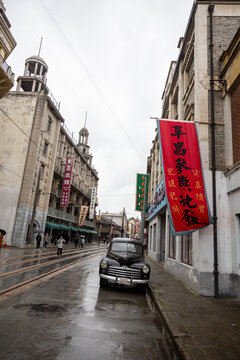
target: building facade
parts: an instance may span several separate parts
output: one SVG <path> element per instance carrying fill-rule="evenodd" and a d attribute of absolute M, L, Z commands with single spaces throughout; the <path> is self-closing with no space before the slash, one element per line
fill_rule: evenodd
<path fill-rule="evenodd" d="M 22 247 L 28 244 L 34 244 L 35 238 L 34 232 L 38 229 L 44 231 L 46 223 L 49 218 L 66 223 L 77 225 L 78 213 L 78 207 L 82 204 L 90 203 L 90 186 L 97 186 L 98 177 L 96 172 L 89 163 L 89 159 L 84 158 L 64 127 L 64 120 L 60 112 L 60 107 L 46 86 L 48 66 L 40 56 L 32 56 L 25 61 L 24 75 L 17 78 L 17 89 L 4 97 L 0 102 L 0 119 L 1 133 L 5 141 L 0 146 L 1 179 L 0 198 L 0 209 L 1 227 L 7 231 L 7 244 Z M 70 155 L 75 158 L 69 206 L 65 208 L 59 209 L 59 197 L 66 159 Z M 64 229 L 70 231 L 69 227 Z"/>
<path fill-rule="evenodd" d="M 153 244 L 150 251 L 150 255 L 160 261 L 165 261 L 165 268 L 201 295 L 216 296 L 216 280 L 218 285 L 219 296 L 227 295 L 240 297 L 239 277 L 240 245 L 240 227 L 239 218 L 240 210 L 239 206 L 240 202 L 239 142 L 238 138 L 240 117 L 239 108 L 239 72 L 238 68 L 239 50 L 240 1 L 211 1 L 195 1 L 189 18 L 184 37 L 180 39 L 178 60 L 171 63 L 162 98 L 162 118 L 176 120 L 193 121 L 197 124 L 202 164 L 210 207 L 213 212 L 213 201 L 216 201 L 217 225 L 217 250 L 214 242 L 215 238 L 212 225 L 199 231 L 183 236 L 172 236 L 169 224 L 168 211 L 161 192 L 161 177 L 156 176 L 156 156 L 155 152 L 158 142 L 156 134 L 150 156 L 150 164 L 148 168 L 151 178 L 150 182 L 151 204 L 153 204 L 153 193 L 158 203 L 158 213 L 149 213 L 149 224 L 152 229 L 152 238 Z M 216 197 L 213 191 L 213 170 L 216 178 Z M 211 123 L 214 118 L 214 143 Z M 162 247 L 166 249 L 161 259 Z M 211 64 L 213 64 L 213 73 L 211 76 Z M 158 170 L 161 175 L 161 167 L 159 163 Z M 213 93 L 210 85 L 214 83 Z M 212 160 L 215 153 L 215 164 Z M 214 265 L 218 265 L 217 272 Z"/>
<path fill-rule="evenodd" d="M 8 57 L 16 46 L 16 42 L 10 30 L 11 25 L 6 15 L 6 10 L 2 1 L 0 1 L 0 99 L 4 97 L 7 93 L 14 85 L 14 74 L 11 69 L 6 62 Z"/>
<path fill-rule="evenodd" d="M 141 222 L 138 218 L 130 217 L 132 218 L 128 219 L 127 234 L 129 238 L 140 239 L 140 234 Z"/>
<path fill-rule="evenodd" d="M 116 230 L 118 231 L 116 233 L 112 232 L 111 232 L 111 236 L 115 235 L 116 236 L 126 236 L 127 232 L 127 218 L 125 210 L 125 207 L 122 212 L 116 213 L 112 213 L 108 212 L 102 213 L 102 217 L 109 220 L 117 225 Z M 112 231 L 114 230 L 114 227 L 112 225 Z M 120 233 L 119 231 L 118 229 L 120 229 Z"/>
<path fill-rule="evenodd" d="M 81 230 L 91 241 L 97 233 L 95 229 L 96 225 L 95 216 L 91 219 L 89 219 L 89 210 L 91 199 L 92 188 L 98 189 L 98 173 L 92 166 L 92 156 L 89 152 L 88 137 L 89 134 L 86 128 L 81 129 L 79 133 L 79 141 L 76 142 L 64 124 L 61 124 L 58 140 L 57 153 L 51 190 L 47 218 L 47 228 L 51 229 L 60 230 L 65 226 L 65 230 L 70 239 L 75 235 L 79 220 L 80 211 L 82 206 L 86 206 L 88 209 L 87 215 Z M 71 187 L 68 207 L 61 207 L 61 197 L 66 161 L 68 157 L 72 157 L 74 160 Z M 83 134 L 88 135 L 82 139 Z M 60 224 L 59 228 L 55 227 Z M 94 205 L 97 206 L 97 201 Z M 59 231 L 55 231 L 57 234 Z"/>

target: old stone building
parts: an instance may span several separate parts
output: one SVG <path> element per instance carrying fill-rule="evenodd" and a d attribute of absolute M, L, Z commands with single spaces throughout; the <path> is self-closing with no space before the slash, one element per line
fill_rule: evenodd
<path fill-rule="evenodd" d="M 148 162 L 148 170 L 151 176 L 150 187 L 152 208 L 149 213 L 150 239 L 151 244 L 150 255 L 158 260 L 165 262 L 165 268 L 201 295 L 216 296 L 216 284 L 219 295 L 232 295 L 240 297 L 239 274 L 240 245 L 239 241 L 240 235 L 240 198 L 239 141 L 238 137 L 240 116 L 239 107 L 239 49 L 240 1 L 211 1 L 195 1 L 193 5 L 184 36 L 179 42 L 179 55 L 177 61 L 171 63 L 163 94 L 162 113 L 162 118 L 178 120 L 193 121 L 197 124 L 203 171 L 212 214 L 216 202 L 216 232 L 213 231 L 213 225 L 187 235 L 173 237 L 171 234 L 165 196 L 161 187 L 161 179 L 156 187 L 156 181 L 155 162 L 158 139 L 156 135 Z M 152 198 L 155 189 L 155 202 Z M 214 194 L 213 182 L 217 193 Z M 159 172 L 162 167 L 158 164 Z"/>
<path fill-rule="evenodd" d="M 39 229 L 44 230 L 48 216 L 59 222 L 77 225 L 78 207 L 82 204 L 90 204 L 90 192 L 91 186 L 97 186 L 98 177 L 96 172 L 91 166 L 88 159 L 83 156 L 63 126 L 64 120 L 60 112 L 60 107 L 50 92 L 46 84 L 48 67 L 44 60 L 38 56 L 32 56 L 25 61 L 24 75 L 17 78 L 17 90 L 9 93 L 4 99 L 0 100 L 0 114 L 1 134 L 4 139 L 0 146 L 1 179 L 0 198 L 0 209 L 1 227 L 7 230 L 7 243 L 12 245 L 21 247 L 27 244 L 33 244 L 35 239 L 34 230 Z M 75 159 L 69 207 L 59 210 L 59 196 L 66 158 L 70 153 Z M 72 230 L 66 227 L 65 230 Z"/>
<path fill-rule="evenodd" d="M 60 126 L 60 132 L 58 140 L 57 154 L 50 196 L 47 221 L 47 228 L 54 229 L 65 229 L 70 237 L 74 234 L 71 232 L 77 229 L 81 206 L 90 206 L 92 187 L 97 189 L 98 183 L 98 173 L 92 166 L 92 156 L 89 152 L 88 138 L 89 134 L 87 129 L 85 127 L 80 130 L 79 135 L 79 140 L 77 143 L 64 125 Z M 74 158 L 74 162 L 70 194 L 68 207 L 64 208 L 61 207 L 60 203 L 66 160 L 69 156 Z M 89 239 L 92 239 L 94 234 L 97 234 L 95 229 L 96 225 L 94 219 L 89 219 L 89 210 L 84 225 L 81 229 L 82 233 L 88 234 Z"/>
<path fill-rule="evenodd" d="M 7 93 L 14 85 L 14 74 L 11 69 L 6 62 L 8 57 L 16 46 L 16 42 L 10 30 L 11 25 L 6 15 L 6 10 L 2 1 L 0 1 L 0 99 L 4 97 Z"/>

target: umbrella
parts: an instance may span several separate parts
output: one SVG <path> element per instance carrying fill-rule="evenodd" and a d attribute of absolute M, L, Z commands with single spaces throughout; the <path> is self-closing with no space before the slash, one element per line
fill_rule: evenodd
<path fill-rule="evenodd" d="M 36 230 L 35 229 L 34 234 L 39 233 L 44 233 L 44 231 L 39 229 L 40 230 Z"/>
<path fill-rule="evenodd" d="M 2 229 L 0 229 L 0 231 L 4 236 L 6 233 L 6 231 Z"/>

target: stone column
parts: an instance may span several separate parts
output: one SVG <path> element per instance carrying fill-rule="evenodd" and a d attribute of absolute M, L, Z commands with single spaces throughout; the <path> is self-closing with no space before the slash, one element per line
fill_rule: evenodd
<path fill-rule="evenodd" d="M 26 63 L 25 67 L 24 76 L 28 76 L 29 64 L 30 63 Z"/>

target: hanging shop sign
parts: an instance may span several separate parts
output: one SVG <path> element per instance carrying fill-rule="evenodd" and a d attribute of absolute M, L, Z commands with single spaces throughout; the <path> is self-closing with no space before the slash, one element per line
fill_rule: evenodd
<path fill-rule="evenodd" d="M 88 210 L 88 206 L 81 206 L 80 211 L 78 225 L 79 227 L 83 226 L 84 223 L 87 215 Z"/>
<path fill-rule="evenodd" d="M 90 206 L 89 211 L 89 219 L 93 219 L 94 217 L 95 208 L 96 198 L 96 187 L 92 187 L 91 196 Z"/>
<path fill-rule="evenodd" d="M 164 170 L 164 176 L 166 193 L 170 218 L 170 222 L 173 235 L 181 235 L 198 230 L 212 223 L 212 218 L 209 207 L 205 186 L 202 169 L 197 132 L 196 124 L 192 122 L 164 120 L 157 120 L 158 131 L 162 161 Z"/>
<path fill-rule="evenodd" d="M 135 220 L 135 234 L 141 235 L 140 234 L 141 224 L 140 220 L 136 219 L 138 220 Z"/>
<path fill-rule="evenodd" d="M 167 203 L 167 198 L 165 194 L 165 188 L 163 180 L 162 180 L 158 186 L 155 192 L 154 200 L 153 204 L 149 207 L 148 214 L 148 220 L 152 219 Z"/>
<path fill-rule="evenodd" d="M 148 189 L 149 179 L 149 175 L 145 174 L 137 174 L 136 181 L 136 193 L 135 210 L 138 211 L 143 211 L 144 201 L 144 192 L 145 178 L 146 180 L 146 209 L 145 207 L 146 211 L 148 207 L 148 200 L 147 202 L 148 196 Z"/>
<path fill-rule="evenodd" d="M 69 198 L 71 185 L 72 172 L 73 164 L 74 160 L 73 157 L 67 157 L 66 161 L 65 172 L 63 181 L 61 197 L 60 204 L 61 207 L 67 207 L 69 202 Z"/>

